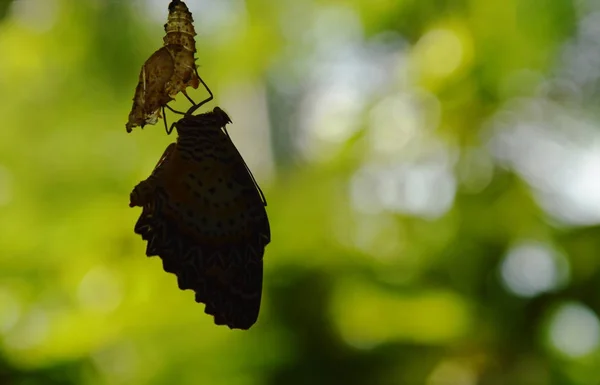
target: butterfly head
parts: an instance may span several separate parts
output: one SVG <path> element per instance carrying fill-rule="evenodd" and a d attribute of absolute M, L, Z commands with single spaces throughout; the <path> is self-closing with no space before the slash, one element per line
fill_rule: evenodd
<path fill-rule="evenodd" d="M 228 115 L 218 106 L 213 109 L 212 114 L 214 114 L 216 119 L 220 122 L 221 126 L 223 127 L 227 124 L 232 122 Z"/>
<path fill-rule="evenodd" d="M 175 126 L 179 135 L 184 136 L 187 134 L 193 134 L 203 130 L 209 130 L 220 129 L 232 122 L 228 115 L 220 107 L 215 107 L 212 111 L 197 115 L 193 115 L 187 116 L 175 123 Z"/>

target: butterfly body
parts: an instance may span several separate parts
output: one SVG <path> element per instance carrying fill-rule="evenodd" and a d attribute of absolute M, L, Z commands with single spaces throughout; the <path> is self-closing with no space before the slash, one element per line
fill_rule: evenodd
<path fill-rule="evenodd" d="M 179 136 L 177 142 L 170 145 L 150 177 L 135 187 L 130 198 L 130 206 L 140 206 L 144 208 L 135 230 L 148 242 L 147 255 L 159 255 L 162 259 L 165 270 L 177 274 L 180 289 L 193 289 L 196 293 L 196 301 L 206 303 L 206 312 L 215 316 L 215 322 L 234 328 L 248 329 L 258 317 L 262 287 L 262 259 L 265 247 L 270 241 L 270 229 L 265 207 L 266 203 L 239 153 L 223 129 L 230 120 L 218 106 L 214 111 L 196 116 L 187 116 L 175 124 Z"/>

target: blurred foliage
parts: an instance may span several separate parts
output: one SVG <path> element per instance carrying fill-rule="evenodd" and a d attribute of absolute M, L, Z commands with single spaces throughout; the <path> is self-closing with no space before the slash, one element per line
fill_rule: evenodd
<path fill-rule="evenodd" d="M 0 3 L 0 21 L 7 15 L 9 8 L 11 5 L 13 0 L 6 0 Z"/>
<path fill-rule="evenodd" d="M 540 198 L 535 175 L 530 179 L 497 156 L 488 142 L 495 117 L 520 101 L 538 98 L 540 89 L 561 67 L 565 45 L 576 37 L 589 10 L 582 3 L 567 0 L 299 1 L 188 1 L 196 19 L 199 72 L 217 96 L 215 102 L 232 116 L 231 134 L 266 193 L 273 235 L 266 252 L 264 301 L 258 323 L 248 332 L 232 331 L 214 325 L 190 292 L 178 291 L 174 276 L 164 273 L 159 260 L 144 257 L 145 243 L 132 232 L 139 211 L 127 207 L 132 187 L 149 174 L 172 137 L 166 136 L 161 123 L 127 135 L 124 128 L 142 62 L 160 46 L 168 1 L 3 0 L 0 4 L 0 114 L 3 118 L 0 143 L 0 384 L 343 384 L 348 385 L 439 384 L 593 384 L 599 379 L 600 229 L 597 221 L 574 226 L 549 213 Z M 172 106 L 184 110 L 187 102 L 180 97 Z M 199 89 L 190 94 L 198 100 L 204 95 Z"/>

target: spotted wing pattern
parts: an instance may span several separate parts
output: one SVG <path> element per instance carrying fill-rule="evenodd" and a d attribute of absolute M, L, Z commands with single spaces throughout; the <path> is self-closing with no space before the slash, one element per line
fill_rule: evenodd
<path fill-rule="evenodd" d="M 231 328 L 248 329 L 257 321 L 261 301 L 264 248 L 270 241 L 270 228 L 265 208 L 266 202 L 241 156 L 229 137 L 223 129 L 230 120 L 220 108 L 216 107 L 212 112 L 182 118 L 175 126 L 179 135 L 177 143 L 171 144 L 150 177 L 136 186 L 130 195 L 130 206 L 142 206 L 142 213 L 134 229 L 147 243 L 147 256 L 157 255 L 162 258 L 164 271 L 176 274 L 180 290 L 191 289 L 195 291 L 195 300 L 206 304 L 205 312 L 214 316 L 216 324 L 227 325 Z"/>
<path fill-rule="evenodd" d="M 169 5 L 169 11 L 168 20 L 164 27 L 166 33 L 163 39 L 164 45 L 147 60 L 142 67 L 133 100 L 133 104 L 126 127 L 127 132 L 131 132 L 133 127 L 138 126 L 143 127 L 147 124 L 155 124 L 160 117 L 160 109 L 173 99 L 180 92 L 184 93 L 187 87 L 198 88 L 200 81 L 197 75 L 194 55 L 196 51 L 194 38 L 196 34 L 193 24 L 193 18 L 185 3 L 179 0 L 173 0 Z"/>

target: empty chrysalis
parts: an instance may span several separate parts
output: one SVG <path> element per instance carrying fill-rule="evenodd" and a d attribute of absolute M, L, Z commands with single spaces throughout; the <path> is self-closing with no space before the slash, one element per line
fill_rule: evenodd
<path fill-rule="evenodd" d="M 213 95 L 198 74 L 194 56 L 196 52 L 195 39 L 196 34 L 193 24 L 193 17 L 185 3 L 179 0 L 172 0 L 168 7 L 169 11 L 168 20 L 164 27 L 166 33 L 163 39 L 164 46 L 155 52 L 143 65 L 139 77 L 133 100 L 133 104 L 126 127 L 127 132 L 131 132 L 133 127 L 139 126 L 143 128 L 147 124 L 155 124 L 161 116 L 161 110 L 181 92 L 191 101 L 194 106 L 199 106 L 211 100 Z M 200 83 L 204 85 L 211 96 L 198 105 L 186 94 L 186 87 L 197 89 Z"/>

